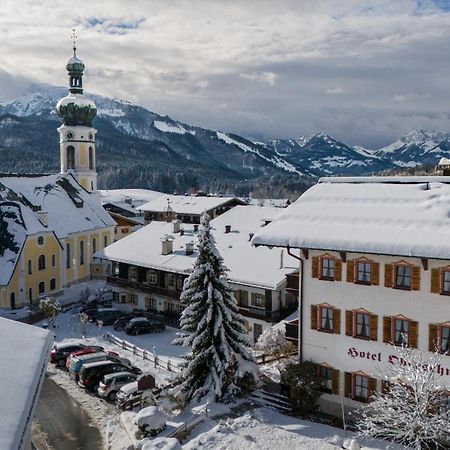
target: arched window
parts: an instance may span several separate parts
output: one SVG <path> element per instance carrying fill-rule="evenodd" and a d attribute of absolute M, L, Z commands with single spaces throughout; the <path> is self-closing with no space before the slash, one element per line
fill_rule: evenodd
<path fill-rule="evenodd" d="M 84 265 L 84 241 L 80 241 L 80 248 L 79 263 L 80 265 Z"/>
<path fill-rule="evenodd" d="M 50 290 L 52 291 L 56 289 L 56 279 L 54 278 L 53 277 L 50 281 Z"/>
<path fill-rule="evenodd" d="M 38 270 L 45 270 L 45 255 L 40 255 L 38 259 Z"/>
<path fill-rule="evenodd" d="M 75 167 L 75 150 L 73 146 L 68 146 L 67 149 L 67 169 L 74 169 Z"/>
<path fill-rule="evenodd" d="M 89 149 L 89 168 L 90 170 L 94 170 L 94 156 L 93 147 L 90 146 Z"/>
<path fill-rule="evenodd" d="M 45 282 L 40 282 L 38 286 L 39 288 L 39 294 L 41 294 L 45 293 Z"/>
<path fill-rule="evenodd" d="M 11 309 L 15 309 L 15 294 L 13 291 L 10 295 L 10 303 Z"/>
<path fill-rule="evenodd" d="M 93 238 L 93 242 L 92 240 L 93 246 L 93 254 L 97 253 L 96 252 L 96 238 Z"/>
<path fill-rule="evenodd" d="M 41 236 L 39 236 L 37 240 L 38 245 L 42 246 L 44 243 L 44 238 Z"/>
<path fill-rule="evenodd" d="M 54 253 L 52 256 L 52 267 L 55 267 L 56 265 L 56 257 Z"/>
<path fill-rule="evenodd" d="M 104 236 L 104 247 L 107 247 L 108 243 L 108 236 Z"/>
<path fill-rule="evenodd" d="M 66 268 L 69 269 L 70 269 L 71 265 L 71 252 L 70 245 L 68 242 L 66 245 Z"/>
<path fill-rule="evenodd" d="M 32 274 L 32 260 L 28 260 L 28 274 Z"/>

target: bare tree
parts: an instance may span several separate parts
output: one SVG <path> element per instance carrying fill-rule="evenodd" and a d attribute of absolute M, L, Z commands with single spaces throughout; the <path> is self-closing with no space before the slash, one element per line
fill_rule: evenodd
<path fill-rule="evenodd" d="M 401 347 L 394 347 L 396 354 L 391 360 L 391 364 L 383 369 L 382 378 L 384 382 L 382 392 L 377 392 L 370 403 L 361 410 L 361 419 L 357 425 L 360 435 L 364 437 L 379 437 L 388 439 L 403 445 L 412 446 L 417 450 L 433 447 L 449 448 L 450 442 L 450 413 L 447 392 L 438 379 L 442 374 L 441 357 L 440 353 L 422 352 L 416 349 Z"/>
<path fill-rule="evenodd" d="M 88 315 L 84 313 L 80 313 L 79 317 L 80 323 L 81 334 L 82 338 L 85 338 L 87 335 L 89 331 L 91 324 L 90 318 Z"/>
<path fill-rule="evenodd" d="M 56 320 L 57 316 L 61 310 L 61 306 L 57 300 L 53 297 L 47 297 L 40 300 L 39 307 L 41 311 L 43 311 L 47 319 L 48 325 L 53 327 Z"/>

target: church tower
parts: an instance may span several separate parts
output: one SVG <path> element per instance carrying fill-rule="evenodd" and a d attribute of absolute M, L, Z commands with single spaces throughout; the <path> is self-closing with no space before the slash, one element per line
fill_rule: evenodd
<path fill-rule="evenodd" d="M 96 130 L 92 126 L 92 121 L 97 112 L 95 103 L 83 95 L 82 77 L 86 65 L 76 56 L 76 47 L 74 39 L 73 54 L 66 66 L 69 77 L 69 94 L 58 102 L 56 109 L 58 114 L 63 120 L 63 124 L 58 129 L 60 137 L 60 151 L 61 173 L 71 173 L 82 187 L 89 192 L 97 193 L 96 153 L 95 140 Z"/>

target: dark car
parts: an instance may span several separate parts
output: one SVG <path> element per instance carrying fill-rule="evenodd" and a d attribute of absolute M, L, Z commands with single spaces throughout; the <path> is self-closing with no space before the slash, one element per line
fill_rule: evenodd
<path fill-rule="evenodd" d="M 130 335 L 146 334 L 147 333 L 162 332 L 166 329 L 164 323 L 153 321 L 147 319 L 141 318 L 137 318 L 132 320 L 125 326 L 125 332 Z"/>
<path fill-rule="evenodd" d="M 50 355 L 50 361 L 55 364 L 59 367 L 65 367 L 67 357 L 72 353 L 89 348 L 95 351 L 103 351 L 103 347 L 99 346 L 92 346 L 79 343 L 80 344 L 72 343 L 63 344 L 55 345 L 52 349 Z"/>
<path fill-rule="evenodd" d="M 103 360 L 105 361 L 99 361 L 83 365 L 80 371 L 79 376 L 79 384 L 87 389 L 91 391 L 97 391 L 100 382 L 105 375 L 116 372 L 122 372 L 126 371 L 131 373 L 128 366 L 114 361 Z"/>
<path fill-rule="evenodd" d="M 131 315 L 128 316 L 125 316 L 118 319 L 113 323 L 113 329 L 117 331 L 119 331 L 123 330 L 128 323 L 134 318 L 137 316 Z"/>

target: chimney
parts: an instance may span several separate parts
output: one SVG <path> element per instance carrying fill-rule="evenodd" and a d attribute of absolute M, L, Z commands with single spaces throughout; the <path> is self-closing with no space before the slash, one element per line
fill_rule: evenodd
<path fill-rule="evenodd" d="M 165 235 L 165 236 L 161 238 L 162 246 L 162 255 L 167 255 L 173 253 L 173 240 L 174 240 L 173 236 L 167 235 Z"/>
<path fill-rule="evenodd" d="M 254 233 L 249 233 L 249 241 L 251 241 L 254 235 Z"/>
<path fill-rule="evenodd" d="M 42 211 L 37 211 L 36 213 L 37 217 L 40 222 L 44 227 L 48 227 L 48 212 Z"/>
<path fill-rule="evenodd" d="M 227 234 L 231 232 L 231 225 L 225 225 L 225 234 Z"/>
<path fill-rule="evenodd" d="M 198 232 L 199 226 L 198 224 L 194 224 L 193 227 L 194 232 Z"/>
<path fill-rule="evenodd" d="M 440 170 L 442 176 L 450 176 L 450 159 L 448 158 L 442 157 L 439 162 L 438 165 L 438 170 Z"/>
<path fill-rule="evenodd" d="M 194 242 L 190 242 L 186 243 L 186 255 L 192 255 L 194 251 Z"/>
<path fill-rule="evenodd" d="M 173 232 L 176 233 L 180 232 L 181 226 L 181 221 L 179 220 L 174 220 L 172 221 L 173 227 Z"/>

